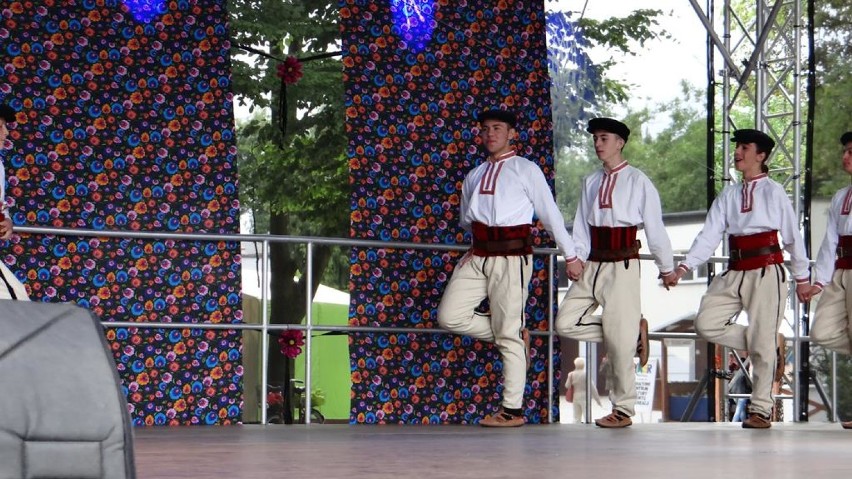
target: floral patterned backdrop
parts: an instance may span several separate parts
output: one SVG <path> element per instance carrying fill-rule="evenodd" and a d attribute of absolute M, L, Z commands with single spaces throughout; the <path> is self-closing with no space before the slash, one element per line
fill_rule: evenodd
<path fill-rule="evenodd" d="M 505 107 L 519 111 L 519 153 L 538 163 L 551 182 L 554 177 L 543 1 L 441 0 L 392 0 L 388 2 L 341 0 L 349 153 L 352 184 L 351 237 L 439 244 L 469 244 L 469 238 L 458 225 L 460 190 L 464 175 L 483 159 L 474 131 L 476 112 L 492 107 Z M 351 423 L 474 423 L 500 406 L 502 362 L 491 345 L 452 335 L 412 334 L 361 334 L 350 336 L 352 383 Z M 354 249 L 351 259 L 350 324 L 364 326 L 436 327 L 436 307 L 459 254 L 424 250 Z M 547 422 L 547 343 L 536 337 L 525 400 L 527 422 Z M 548 285 L 544 259 L 537 256 L 528 309 L 528 324 L 531 329 L 546 329 Z M 535 229 L 536 245 L 545 245 L 549 238 L 543 230 Z"/>
<path fill-rule="evenodd" d="M 9 136 L 13 147 L 4 157 L 14 224 L 102 230 L 239 233 L 239 217 L 227 17 L 224 0 L 124 1 L 64 0 L 0 1 L 0 98 L 18 110 L 17 124 Z M 24 281 L 34 301 L 78 303 L 107 320 L 230 323 L 241 322 L 239 244 L 220 242 L 192 242 L 23 235 L 4 247 L 3 261 Z M 241 336 L 237 331 L 159 330 L 140 328 L 106 329 L 136 424 L 225 424 L 239 421 L 242 395 Z"/>

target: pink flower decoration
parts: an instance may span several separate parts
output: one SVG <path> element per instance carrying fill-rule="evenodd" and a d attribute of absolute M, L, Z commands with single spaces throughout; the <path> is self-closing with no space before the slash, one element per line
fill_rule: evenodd
<path fill-rule="evenodd" d="M 283 80 L 285 84 L 296 84 L 303 75 L 302 68 L 302 64 L 295 56 L 290 56 L 282 63 L 278 64 L 277 69 L 277 76 Z"/>
<path fill-rule="evenodd" d="M 282 392 L 277 392 L 273 391 L 268 393 L 267 398 L 267 403 L 272 406 L 282 406 L 284 401 Z"/>
<path fill-rule="evenodd" d="M 298 330 L 284 330 L 279 336 L 278 341 L 282 355 L 288 358 L 296 358 L 302 351 L 301 346 L 304 346 L 304 335 L 302 331 Z"/>

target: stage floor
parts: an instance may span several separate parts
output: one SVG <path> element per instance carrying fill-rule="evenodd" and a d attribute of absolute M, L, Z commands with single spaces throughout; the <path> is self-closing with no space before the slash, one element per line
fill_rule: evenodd
<path fill-rule="evenodd" d="M 698 479 L 703 478 L 760 479 L 848 477 L 852 468 L 852 431 L 830 423 L 775 423 L 770 430 L 743 430 L 738 423 L 643 423 L 622 430 L 604 430 L 591 425 L 530 425 L 513 429 L 488 429 L 475 426 L 384 426 L 314 425 L 308 426 L 152 427 L 135 429 L 135 452 L 138 478 L 253 478 L 272 477 L 303 478 L 493 478 L 557 477 L 561 478 Z"/>

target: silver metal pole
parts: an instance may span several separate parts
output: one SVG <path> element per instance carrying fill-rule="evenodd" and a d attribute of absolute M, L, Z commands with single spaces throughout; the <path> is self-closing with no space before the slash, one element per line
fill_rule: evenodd
<path fill-rule="evenodd" d="M 721 176 L 723 181 L 731 182 L 730 171 L 732 165 L 730 147 L 730 136 L 733 126 L 731 119 L 731 75 L 732 71 L 726 67 L 722 72 L 723 77 L 722 80 L 723 85 L 722 120 L 724 122 L 722 130 L 722 139 L 723 171 Z M 723 29 L 724 47 L 726 51 L 730 51 L 731 43 L 731 11 L 730 0 L 725 0 L 723 11 Z M 727 244 L 723 241 L 723 251 L 727 253 Z"/>
<path fill-rule="evenodd" d="M 267 405 L 268 385 L 268 363 L 269 345 L 268 330 L 269 324 L 268 309 L 267 286 L 269 281 L 268 264 L 268 241 L 264 240 L 262 244 L 261 291 L 262 328 L 261 333 L 261 380 L 262 384 L 261 393 L 261 424 L 267 424 Z"/>
<path fill-rule="evenodd" d="M 766 101 L 764 97 L 766 93 L 766 77 L 765 44 L 755 44 L 755 48 L 759 50 L 759 53 L 755 70 L 756 75 L 755 110 L 755 128 L 766 131 L 768 130 L 764 125 Z M 764 0 L 756 0 L 755 38 L 760 38 L 763 32 L 765 21 L 765 17 Z"/>
<path fill-rule="evenodd" d="M 584 421 L 587 425 L 591 423 L 592 397 L 592 376 L 590 366 L 592 363 L 593 351 L 597 353 L 597 343 L 590 342 L 586 342 L 585 362 L 586 364 L 585 368 L 586 374 L 586 394 L 584 399 L 585 403 L 585 414 Z"/>
<path fill-rule="evenodd" d="M 831 376 L 832 398 L 832 417 L 829 419 L 834 422 L 838 422 L 839 420 L 838 402 L 837 381 L 837 353 L 833 351 L 831 353 Z"/>
<path fill-rule="evenodd" d="M 558 285 L 558 281 L 555 282 L 555 270 L 554 265 L 556 261 L 555 255 L 550 254 L 548 258 L 548 275 L 550 283 L 548 294 L 548 345 L 547 349 L 548 353 L 547 365 L 548 371 L 548 381 L 547 385 L 548 389 L 547 399 L 548 415 L 548 423 L 554 424 L 554 404 L 553 399 L 555 370 L 553 362 L 554 354 L 554 342 L 556 339 L 554 332 L 554 311 L 553 306 L 558 298 L 554 298 L 554 290 Z M 559 396 L 557 391 L 556 405 L 560 404 Z"/>
<path fill-rule="evenodd" d="M 312 348 L 312 310 L 313 290 L 312 286 L 313 276 L 313 243 L 309 242 L 306 246 L 307 252 L 307 270 L 305 275 L 306 279 L 306 317 L 305 350 L 305 386 L 304 421 L 306 425 L 311 423 L 310 411 L 312 406 L 311 402 L 312 370 L 311 366 Z"/>
<path fill-rule="evenodd" d="M 795 51 L 794 70 L 794 92 L 793 106 L 794 110 L 793 127 L 793 133 L 794 149 L 793 153 L 794 183 L 793 188 L 794 206 L 796 215 L 800 222 L 803 220 L 802 213 L 803 202 L 802 193 L 801 160 L 801 59 L 802 36 L 801 34 L 802 24 L 801 2 L 794 2 L 794 47 Z M 803 379 L 799 367 L 800 362 L 801 310 L 796 294 L 794 292 L 792 300 L 794 320 L 793 355 L 793 403 L 794 421 L 799 422 L 801 413 L 800 394 L 800 384 Z M 804 378 L 807 382 L 810 378 Z"/>

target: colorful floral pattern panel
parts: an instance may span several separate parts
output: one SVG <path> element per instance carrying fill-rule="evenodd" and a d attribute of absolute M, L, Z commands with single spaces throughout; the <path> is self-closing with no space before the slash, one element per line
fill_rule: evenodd
<path fill-rule="evenodd" d="M 349 155 L 352 183 L 351 234 L 353 238 L 466 246 L 471 241 L 458 224 L 460 190 L 464 176 L 484 159 L 475 130 L 477 111 L 497 106 L 519 111 L 519 154 L 537 163 L 552 182 L 553 167 L 543 1 L 442 0 L 392 0 L 388 2 L 341 0 Z M 492 345 L 449 334 L 359 334 L 350 336 L 352 379 L 351 423 L 475 423 L 498 409 L 502 392 L 502 361 Z M 361 326 L 437 327 L 436 308 L 460 253 L 441 251 L 355 248 L 352 255 L 350 324 Z M 535 337 L 524 408 L 528 423 L 547 422 L 546 342 Z M 528 308 L 528 326 L 534 330 L 547 330 L 548 285 L 545 258 L 537 257 Z M 539 226 L 534 232 L 536 245 L 549 245 L 550 238 Z"/>
<path fill-rule="evenodd" d="M 239 233 L 239 213 L 227 18 L 224 0 L 122 1 L 63 0 L 15 1 L 0 1 L 0 97 L 19 111 L 4 160 L 14 224 L 102 230 Z M 25 282 L 34 301 L 78 303 L 109 321 L 196 323 L 237 323 L 241 321 L 241 286 L 238 243 L 170 240 L 24 235 L 5 247 L 3 260 Z M 240 421 L 242 395 L 241 334 L 232 330 L 107 328 L 135 424 L 225 424 Z"/>

